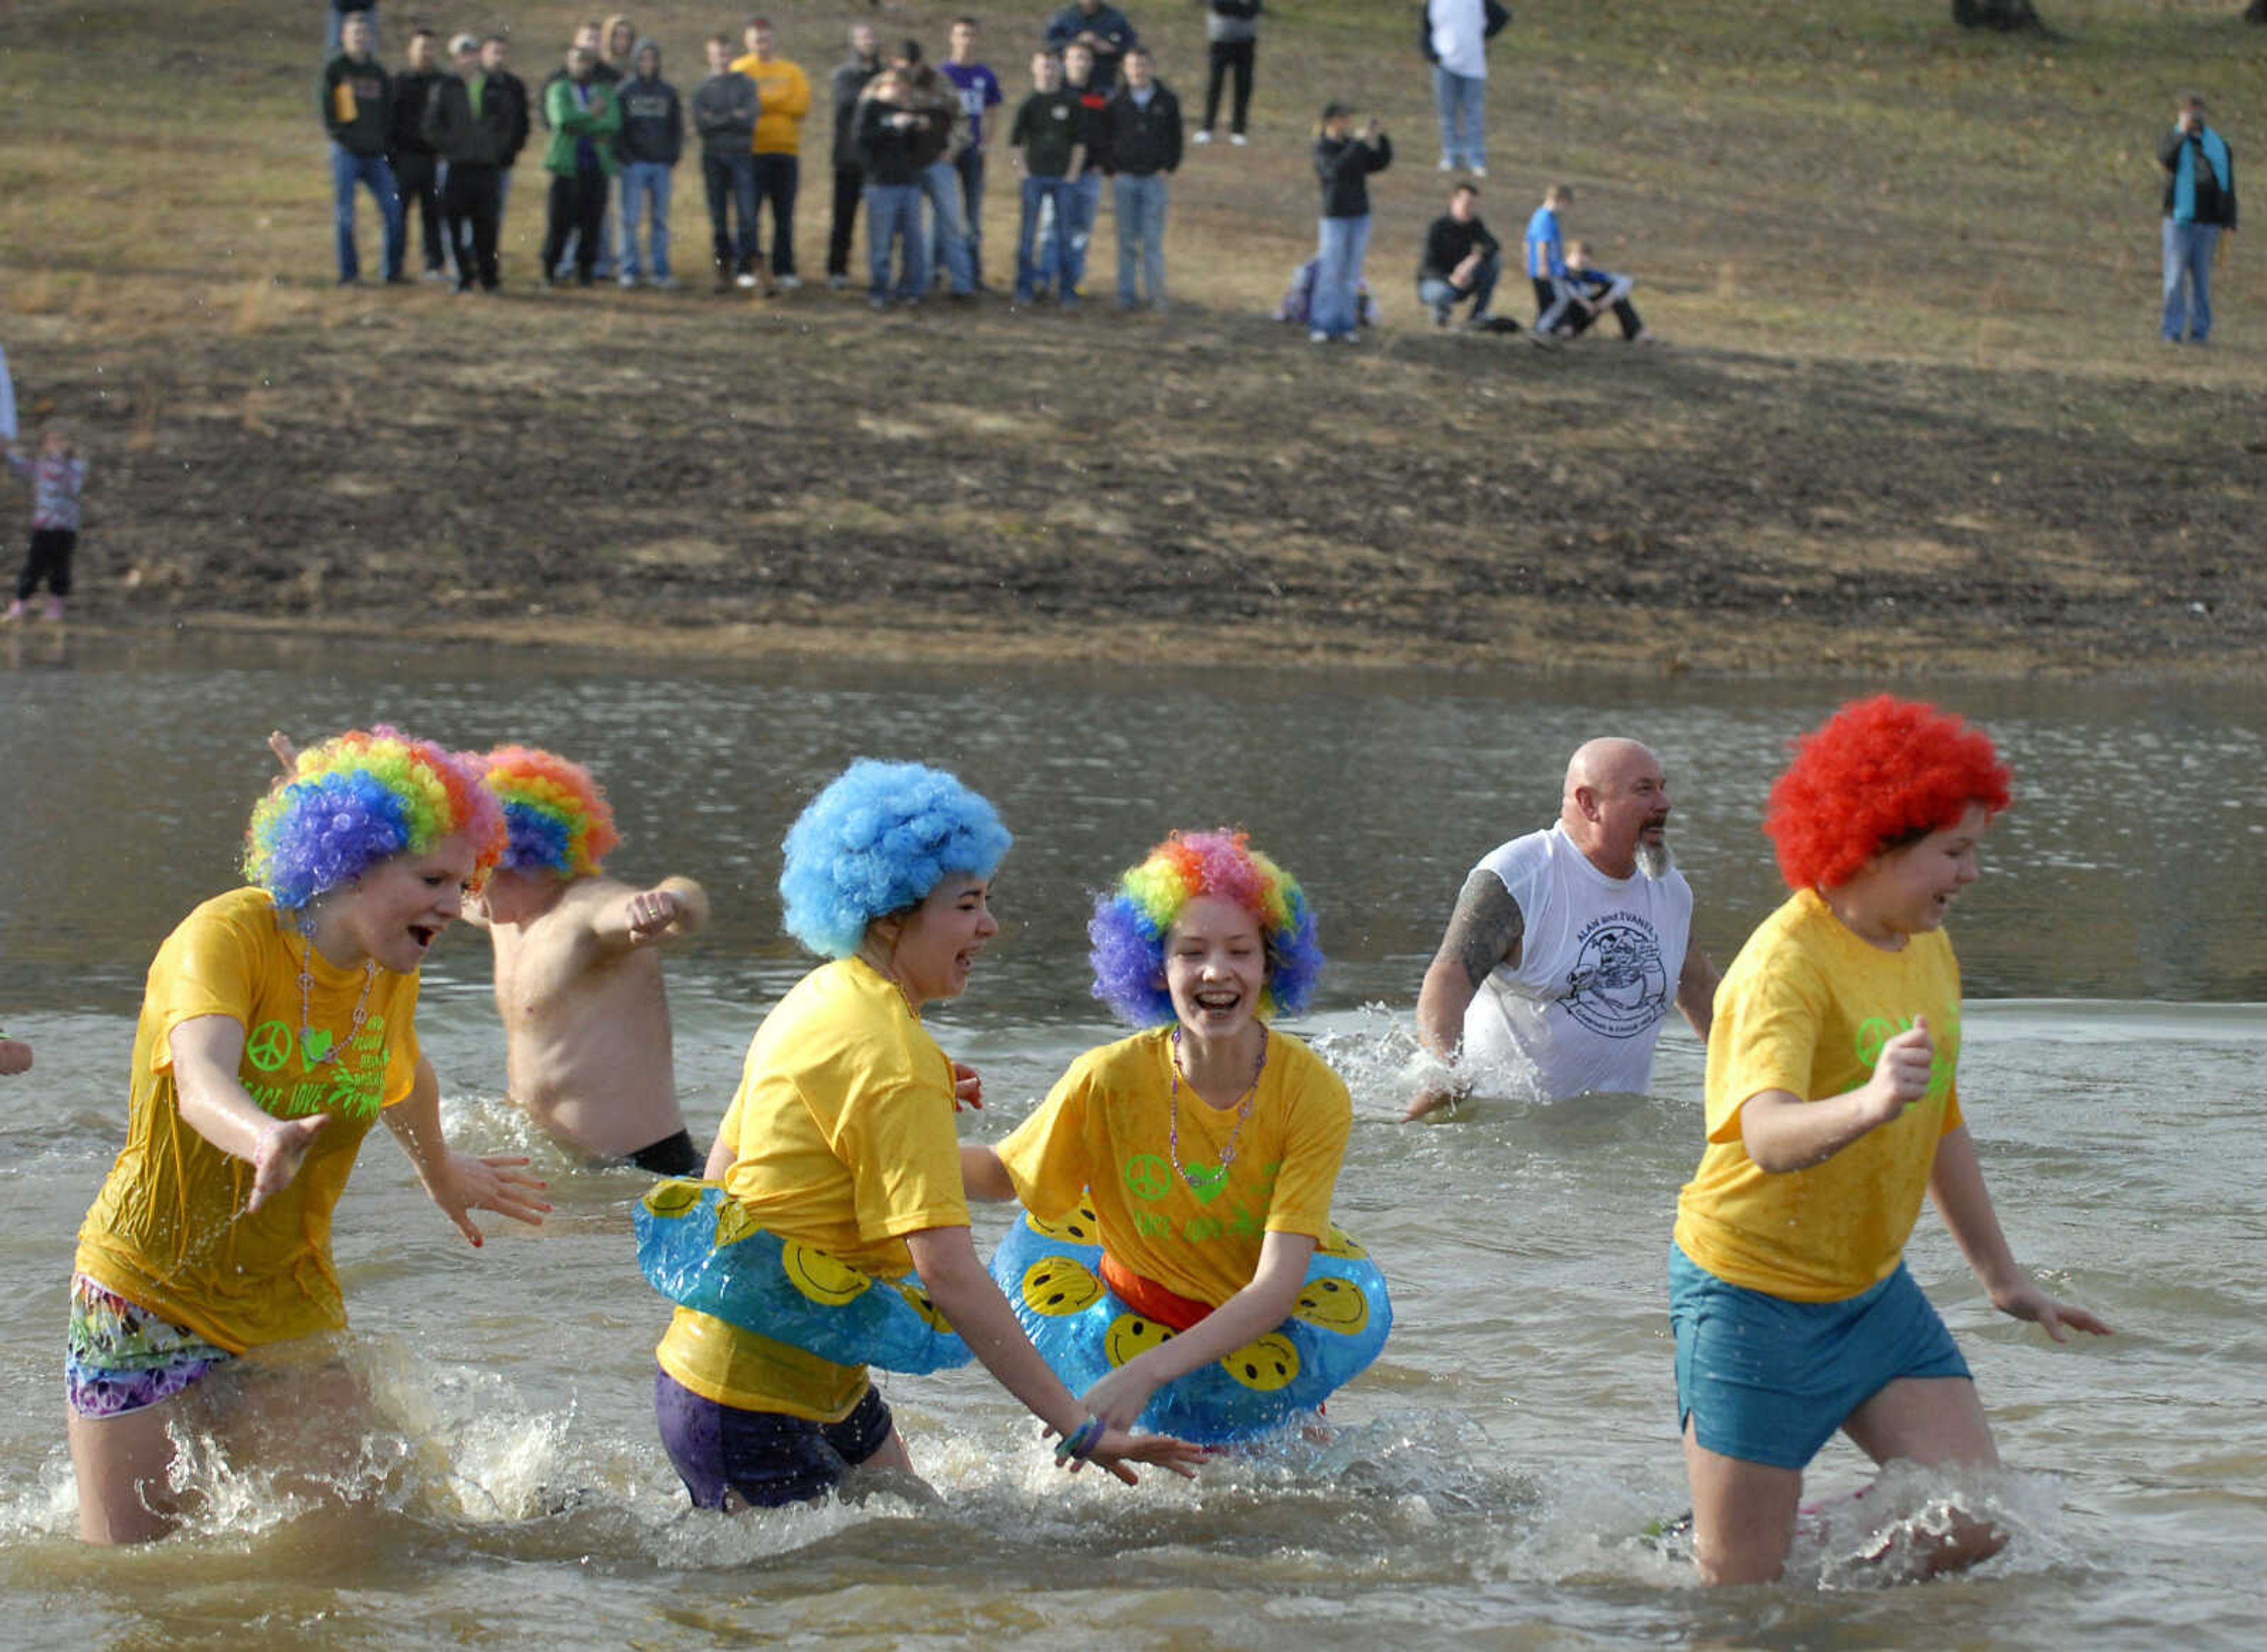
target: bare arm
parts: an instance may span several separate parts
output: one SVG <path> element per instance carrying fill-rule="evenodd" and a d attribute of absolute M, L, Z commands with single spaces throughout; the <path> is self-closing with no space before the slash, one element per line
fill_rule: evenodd
<path fill-rule="evenodd" d="M 484 1245 L 483 1236 L 468 1214 L 475 1208 L 489 1209 L 532 1225 L 538 1225 L 551 1207 L 536 1197 L 547 1185 L 520 1168 L 530 1163 L 525 1156 L 477 1156 L 451 1150 L 446 1141 L 440 1119 L 438 1079 L 429 1061 L 421 1055 L 410 1094 L 381 1115 L 407 1153 L 430 1199 L 476 1248 Z"/>
<path fill-rule="evenodd" d="M 225 1015 L 207 1015 L 182 1021 L 169 1035 L 177 1101 L 182 1117 L 198 1134 L 221 1150 L 253 1165 L 254 1179 L 246 1208 L 248 1215 L 294 1180 L 312 1142 L 329 1120 L 326 1113 L 282 1120 L 262 1111 L 245 1089 L 238 1076 L 246 1035 L 242 1024 Z"/>
<path fill-rule="evenodd" d="M 704 1180 L 722 1181 L 737 1158 L 735 1146 L 722 1127 L 710 1150 L 702 1172 Z"/>
<path fill-rule="evenodd" d="M 1808 1102 L 1786 1090 L 1766 1090 L 1747 1098 L 1739 1109 L 1742 1144 L 1751 1160 L 1768 1174 L 1798 1171 L 1821 1164 L 1882 1125 L 1889 1122 L 1927 1093 L 1933 1051 L 1924 1018 L 1885 1043 L 1872 1074 L 1862 1086 L 1838 1097 Z"/>
<path fill-rule="evenodd" d="M 1499 876 L 1481 867 L 1471 873 L 1459 894 L 1441 944 L 1424 977 L 1417 1006 L 1418 1034 L 1424 1047 L 1444 1061 L 1454 1061 L 1460 1046 L 1465 1012 L 1482 982 L 1499 964 L 1516 962 L 1523 933 L 1523 914 Z M 1444 1087 L 1424 1090 L 1410 1104 L 1404 1117 L 1417 1119 L 1456 1098 L 1453 1089 Z"/>
<path fill-rule="evenodd" d="M 1082 1399 L 1092 1413 L 1113 1427 L 1131 1428 L 1157 1387 L 1236 1351 L 1281 1324 L 1289 1314 L 1304 1283 L 1316 1242 L 1310 1236 L 1267 1231 L 1253 1280 L 1199 1324 L 1137 1356 L 1090 1387 Z"/>
<path fill-rule="evenodd" d="M 2068 1327 L 2100 1335 L 2111 1334 L 2111 1328 L 2088 1311 L 2050 1297 L 2017 1266 L 1996 1216 L 1970 1134 L 1964 1125 L 1946 1134 L 1938 1143 L 1929 1181 L 1930 1194 L 1948 1228 L 1997 1309 L 2016 1318 L 2037 1322 L 2055 1341 L 2066 1341 Z"/>
<path fill-rule="evenodd" d="M 1695 940 L 1689 944 L 1679 978 L 1676 998 L 1678 1008 L 1705 1046 L 1708 1039 L 1713 1023 L 1713 1001 L 1721 976 Z"/>
<path fill-rule="evenodd" d="M 602 942 L 616 946 L 637 947 L 693 934 L 705 926 L 708 916 L 708 900 L 700 884 L 687 878 L 670 876 L 654 886 L 599 907 L 594 913 L 591 929 Z"/>
<path fill-rule="evenodd" d="M 1052 1371 L 1025 1336 L 1013 1311 L 978 1257 L 967 1227 L 943 1227 L 906 1235 L 906 1243 L 924 1287 L 977 1358 L 1005 1388 L 1057 1434 L 1067 1437 L 1089 1414 Z M 1165 1435 L 1134 1436 L 1116 1428 L 1105 1430 L 1090 1457 L 1126 1484 L 1137 1479 L 1124 1459 L 1153 1461 L 1186 1475 L 1202 1450 Z"/>
<path fill-rule="evenodd" d="M 959 1150 L 965 1195 L 971 1199 L 992 1202 L 1011 1200 L 1016 1197 L 1015 1186 L 997 1152 L 991 1147 L 979 1143 L 963 1144 Z"/>

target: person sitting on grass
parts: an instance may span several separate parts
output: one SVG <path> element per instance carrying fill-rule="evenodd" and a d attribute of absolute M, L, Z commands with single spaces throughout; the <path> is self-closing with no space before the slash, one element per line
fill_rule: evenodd
<path fill-rule="evenodd" d="M 1417 278 L 1420 300 L 1430 309 L 1435 327 L 1448 327 L 1458 305 L 1470 304 L 1466 325 L 1478 327 L 1488 320 L 1488 308 L 1501 270 L 1500 244 L 1478 216 L 1479 188 L 1470 181 L 1458 183 L 1452 192 L 1447 211 L 1427 227 Z"/>
<path fill-rule="evenodd" d="M 1633 278 L 1597 268 L 1592 262 L 1588 243 L 1578 239 L 1568 241 L 1564 258 L 1565 270 L 1559 284 L 1566 299 L 1563 314 L 1554 326 L 1560 336 L 1574 337 L 1588 330 L 1602 313 L 1610 310 L 1620 325 L 1624 341 L 1643 345 L 1656 345 L 1660 341 L 1646 327 L 1628 296 L 1634 286 Z"/>
<path fill-rule="evenodd" d="M 2009 774 L 1987 736 L 1932 706 L 1882 696 L 1848 705 L 1797 745 L 1793 762 L 1772 787 L 1765 824 L 1792 896 L 1751 935 L 1720 984 L 1707 1048 L 1705 1150 L 1681 1195 L 1669 1267 L 1679 1419 L 1693 1502 L 1693 1560 L 1709 1585 L 1772 1581 L 1781 1574 L 1800 1511 L 1805 1467 L 1838 1430 L 1876 1462 L 1989 1471 L 1999 1463 L 1992 1433 L 1961 1351 L 1903 1260 L 1925 1194 L 1933 1203 L 1996 1309 L 2064 1340 L 2072 1329 L 2105 1336 L 2110 1328 L 2089 1311 L 2054 1299 L 2017 1266 L 1994 1213 L 1955 1082 L 1963 1037 L 1959 967 L 1942 927 L 1957 897 L 1978 877 L 1977 850 L 1992 819 L 2010 804 Z M 1973 1565 L 2005 1546 L 2005 1533 L 1957 1508 L 1942 1530 L 1926 1532 L 1919 1562 L 1929 1573 Z"/>

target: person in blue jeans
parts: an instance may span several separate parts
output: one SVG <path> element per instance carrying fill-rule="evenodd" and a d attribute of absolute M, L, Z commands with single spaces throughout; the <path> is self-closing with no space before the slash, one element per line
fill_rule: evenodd
<path fill-rule="evenodd" d="M 1021 181 L 1021 209 L 1015 292 L 1017 304 L 1033 304 L 1042 283 L 1040 258 L 1034 247 L 1043 222 L 1047 227 L 1046 268 L 1062 269 L 1069 268 L 1068 231 L 1072 175 L 1082 167 L 1084 155 L 1084 115 L 1076 96 L 1062 84 L 1062 66 L 1054 55 L 1042 49 L 1031 60 L 1034 91 L 1018 107 L 1008 138 Z M 1067 283 L 1055 296 L 1063 305 L 1075 305 L 1075 296 Z"/>
<path fill-rule="evenodd" d="M 929 209 L 929 226 L 924 239 L 924 261 L 932 280 L 943 275 L 954 298 L 965 298 L 973 295 L 974 281 L 963 211 L 961 177 L 952 158 L 957 133 L 962 129 L 960 94 L 953 83 L 924 60 L 918 40 L 906 40 L 892 63 L 906 79 L 912 109 L 922 121 L 916 150 L 918 187 Z"/>
<path fill-rule="evenodd" d="M 319 94 L 319 108 L 332 144 L 335 245 L 340 285 L 357 282 L 360 269 L 355 232 L 355 188 L 361 186 L 376 199 L 384 225 L 384 274 L 389 283 L 403 281 L 404 223 L 396 182 L 388 160 L 391 78 L 371 55 L 371 26 L 364 13 L 348 13 L 341 27 L 341 50 L 325 65 Z"/>
<path fill-rule="evenodd" d="M 617 142 L 621 161 L 620 178 L 622 235 L 618 281 L 625 288 L 635 286 L 641 275 L 640 224 L 650 216 L 649 257 L 652 285 L 666 290 L 677 286 L 671 271 L 669 221 L 673 170 L 681 156 L 684 128 L 682 104 L 678 90 L 661 78 L 661 53 L 655 40 L 640 39 L 632 55 L 634 72 L 617 90 L 623 123 Z"/>
<path fill-rule="evenodd" d="M 1165 308 L 1164 234 L 1169 179 L 1182 159 L 1184 134 L 1180 106 L 1171 89 L 1155 77 L 1153 58 L 1147 48 L 1136 44 L 1125 54 L 1123 83 L 1104 111 L 1102 148 L 1104 169 L 1111 175 L 1118 236 L 1118 305 L 1122 310 L 1135 309 L 1143 299 L 1160 312 Z"/>
<path fill-rule="evenodd" d="M 1448 211 L 1427 228 L 1418 276 L 1419 299 L 1431 311 L 1436 327 L 1448 327 L 1458 305 L 1470 303 L 1468 325 L 1477 326 L 1487 320 L 1490 303 L 1501 272 L 1500 244 L 1478 217 L 1478 187 L 1469 181 L 1460 181 L 1452 191 Z"/>
<path fill-rule="evenodd" d="M 1065 195 L 1068 212 L 1062 239 L 1064 252 L 1060 262 L 1055 261 L 1054 243 L 1045 222 L 1042 222 L 1038 284 L 1043 288 L 1054 287 L 1065 302 L 1075 303 L 1082 290 L 1091 233 L 1098 217 L 1104 169 L 1102 165 L 1102 119 L 1110 94 L 1095 82 L 1095 54 L 1086 43 L 1075 41 L 1061 50 L 1063 87 L 1077 99 L 1082 116 L 1082 159 L 1070 174 Z"/>
<path fill-rule="evenodd" d="M 1310 311 L 1310 340 L 1320 344 L 1334 339 L 1354 341 L 1359 326 L 1359 294 L 1371 221 L 1368 184 L 1368 176 L 1390 165 L 1392 143 L 1374 116 L 1355 133 L 1352 108 L 1334 101 L 1324 107 L 1318 124 L 1313 159 L 1321 190 L 1321 213 L 1317 269 Z"/>
<path fill-rule="evenodd" d="M 741 275 L 754 285 L 757 197 L 752 140 L 760 111 L 759 92 L 753 81 L 731 68 L 733 43 L 728 35 L 712 34 L 704 46 L 709 73 L 696 90 L 692 101 L 692 120 L 702 143 L 701 166 L 712 229 L 712 253 L 718 291 L 729 290 Z M 737 236 L 732 229 L 732 213 L 737 211 Z"/>
<path fill-rule="evenodd" d="M 908 305 L 917 305 L 928 288 L 928 274 L 926 241 L 921 231 L 920 176 L 927 121 L 912 105 L 911 87 L 904 72 L 893 67 L 877 76 L 858 99 L 857 151 L 865 182 L 869 261 L 869 302 L 877 310 L 887 308 L 892 298 L 891 257 L 893 246 L 903 246 L 903 279 L 896 292 Z"/>
<path fill-rule="evenodd" d="M 2168 342 L 2207 343 L 2212 325 L 2209 278 L 2222 231 L 2234 232 L 2238 218 L 2233 155 L 2225 139 L 2206 122 L 2205 100 L 2199 94 L 2183 98 L 2175 129 L 2159 143 L 2159 159 L 2168 175 L 2162 229 L 2163 276 L 2162 338 Z"/>
<path fill-rule="evenodd" d="M 972 286 L 982 291 L 981 224 L 988 136 L 987 118 L 1005 101 L 999 82 L 991 68 L 975 58 L 979 26 L 972 17 L 956 18 L 950 28 L 950 55 L 940 70 L 957 92 L 966 138 L 952 162 L 960 183 L 962 220 Z M 932 247 L 933 263 L 944 257 L 941 224 Z"/>

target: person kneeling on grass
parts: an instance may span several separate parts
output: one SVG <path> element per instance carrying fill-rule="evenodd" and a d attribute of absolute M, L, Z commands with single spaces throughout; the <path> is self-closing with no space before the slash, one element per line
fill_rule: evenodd
<path fill-rule="evenodd" d="M 1430 310 L 1435 327 L 1447 327 L 1458 305 L 1471 304 L 1467 326 L 1482 326 L 1488 319 L 1489 305 L 1501 270 L 1500 244 L 1478 216 L 1478 186 L 1467 181 L 1459 183 L 1452 192 L 1448 210 L 1427 227 L 1418 273 L 1419 297 Z"/>
<path fill-rule="evenodd" d="M 1955 1083 L 1961 1041 L 1960 972 L 1942 926 L 1954 900 L 1977 876 L 1977 850 L 1992 819 L 2009 804 L 2009 775 L 1986 736 L 1930 706 L 1883 697 L 1849 705 L 1804 741 L 1772 791 L 1766 825 L 1792 895 L 1751 936 L 1721 981 L 1707 1047 L 1705 1153 L 1682 1194 L 1669 1266 L 1680 1421 L 1693 1501 L 1694 1563 L 1710 1585 L 1769 1581 L 1780 1575 L 1794 1531 L 1806 1465 L 1838 1428 L 1875 1461 L 1991 1469 L 1998 1460 L 1991 1430 L 1959 1349 L 1902 1259 L 1926 1192 L 1999 1311 L 2039 1324 L 2058 1342 L 2073 1328 L 2102 1336 L 2110 1328 L 2088 1311 L 2052 1298 L 2018 1267 L 2000 1231 Z M 1969 1566 L 2004 1546 L 2003 1532 L 1958 1512 L 1920 1557 L 1928 1573 Z"/>

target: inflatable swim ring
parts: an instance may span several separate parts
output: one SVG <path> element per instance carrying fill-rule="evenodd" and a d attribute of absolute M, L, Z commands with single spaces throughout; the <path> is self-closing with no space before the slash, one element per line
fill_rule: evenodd
<path fill-rule="evenodd" d="M 1247 1346 L 1156 1390 L 1139 1420 L 1141 1427 L 1203 1443 L 1219 1443 L 1261 1435 L 1319 1406 L 1327 1396 L 1370 1365 L 1386 1340 L 1393 1318 L 1383 1276 L 1358 1244 L 1335 1226 L 1327 1243 L 1317 1249 L 1290 1318 Z M 1037 1349 L 1074 1393 L 1081 1393 L 1112 1369 L 1174 1335 L 1171 1331 L 1138 1314 L 1111 1290 L 1101 1277 L 1097 1221 L 1092 1208 L 1083 1206 L 1064 1221 L 1047 1224 L 1023 1212 L 991 1260 L 991 1271 Z"/>
<path fill-rule="evenodd" d="M 841 1364 L 866 1364 L 916 1375 L 968 1363 L 972 1354 L 922 1289 L 916 1275 L 892 1281 L 855 1269 L 821 1250 L 768 1232 L 716 1182 L 675 1178 L 657 1184 L 640 1201 L 635 1215 L 640 1267 L 655 1289 L 677 1303 Z"/>

